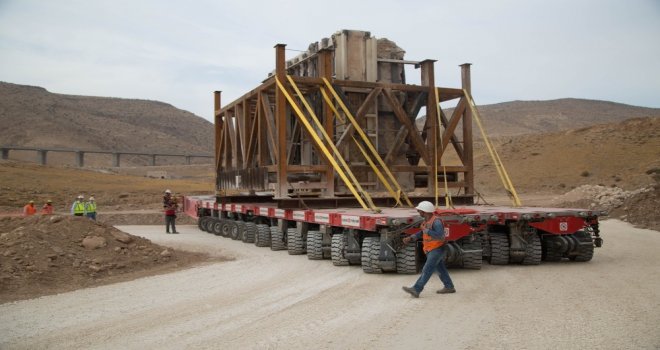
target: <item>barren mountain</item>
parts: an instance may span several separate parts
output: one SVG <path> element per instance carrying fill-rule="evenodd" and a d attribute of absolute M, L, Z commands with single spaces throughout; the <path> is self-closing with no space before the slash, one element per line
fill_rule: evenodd
<path fill-rule="evenodd" d="M 87 150 L 108 150 L 165 153 L 187 153 L 212 154 L 214 129 L 211 123 L 200 117 L 162 102 L 143 100 L 79 96 L 51 93 L 43 88 L 0 82 L 0 144 L 18 146 L 33 146 L 71 148 Z"/>
<path fill-rule="evenodd" d="M 561 131 L 585 127 L 598 124 L 617 122 L 633 118 L 660 117 L 660 109 L 634 106 L 606 101 L 565 98 L 556 100 L 538 101 L 514 101 L 488 105 L 479 105 L 478 108 L 488 135 L 492 137 L 501 136 L 508 136 Z M 453 108 L 443 110 L 450 118 Z M 477 130 L 474 137 L 482 138 Z M 420 118 L 417 122 L 422 124 L 424 119 Z"/>

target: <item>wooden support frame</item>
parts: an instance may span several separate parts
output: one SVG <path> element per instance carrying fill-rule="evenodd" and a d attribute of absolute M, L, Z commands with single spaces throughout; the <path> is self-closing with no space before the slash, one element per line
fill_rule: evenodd
<path fill-rule="evenodd" d="M 317 68 L 317 76 L 292 76 L 294 80 L 319 117 L 327 134 L 333 136 L 335 144 L 351 166 L 360 171 L 369 171 L 364 160 L 348 146 L 355 130 L 352 124 L 347 125 L 339 135 L 335 131 L 338 122 L 333 113 L 337 106 L 329 106 L 320 96 L 320 89 L 324 84 L 322 78 L 328 79 L 343 100 L 353 100 L 351 111 L 360 124 L 375 103 L 385 109 L 385 118 L 390 118 L 396 127 L 377 148 L 385 163 L 395 175 L 411 178 L 426 174 L 427 197 L 433 194 L 433 177 L 437 176 L 434 153 L 441 157 L 451 142 L 462 164 L 445 166 L 445 171 L 460 174 L 460 178 L 447 186 L 452 189 L 461 188 L 465 196 L 474 196 L 474 185 L 471 114 L 463 95 L 463 88 L 470 89 L 469 65 L 461 66 L 463 82 L 461 89 L 435 86 L 433 60 L 420 61 L 422 85 L 418 85 L 333 79 L 333 50 L 323 49 L 307 59 Z M 279 200 L 294 199 L 301 195 L 325 198 L 345 197 L 347 193 L 343 185 L 337 181 L 334 170 L 325 157 L 314 147 L 309 148 L 310 138 L 305 129 L 298 126 L 285 98 L 275 85 L 275 76 L 288 87 L 284 43 L 275 46 L 275 74 L 251 91 L 224 107 L 220 105 L 220 92 L 215 92 L 215 138 L 216 170 L 219 175 L 252 171 L 251 169 L 263 169 L 266 175 L 262 182 L 246 184 L 234 183 L 234 192 L 224 197 L 225 201 L 241 201 L 241 193 L 263 192 Z M 435 104 L 459 98 L 458 104 L 449 119 L 441 109 L 438 118 Z M 415 122 L 420 110 L 425 107 L 427 116 L 425 126 L 420 132 Z M 301 152 L 304 146 L 313 151 L 302 164 L 293 152 Z M 223 195 L 227 182 L 237 181 L 226 175 L 221 185 L 219 180 L 217 193 Z M 442 123 L 442 137 L 436 133 L 438 119 Z M 301 147 L 293 147 L 292 140 L 300 141 Z M 455 134 L 459 125 L 462 125 L 462 135 Z M 400 164 L 403 157 L 407 159 L 407 165 Z M 364 178 L 363 186 L 372 186 Z M 407 191 L 416 190 L 408 186 Z"/>

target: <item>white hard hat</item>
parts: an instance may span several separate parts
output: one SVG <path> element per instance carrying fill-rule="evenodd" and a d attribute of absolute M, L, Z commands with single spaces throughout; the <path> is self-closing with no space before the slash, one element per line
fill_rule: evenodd
<path fill-rule="evenodd" d="M 166 189 L 165 192 L 166 193 L 171 193 L 170 189 Z"/>
<path fill-rule="evenodd" d="M 89 198 L 90 201 L 94 201 L 96 199 L 92 196 L 90 197 Z"/>
<path fill-rule="evenodd" d="M 80 195 L 76 198 L 80 199 L 84 199 L 84 196 L 82 195 Z"/>
<path fill-rule="evenodd" d="M 421 201 L 415 209 L 428 213 L 432 213 L 435 211 L 435 207 L 431 202 L 427 201 Z"/>

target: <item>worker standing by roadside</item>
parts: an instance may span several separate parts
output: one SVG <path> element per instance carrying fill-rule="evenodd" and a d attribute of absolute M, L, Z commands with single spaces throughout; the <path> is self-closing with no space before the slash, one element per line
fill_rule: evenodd
<path fill-rule="evenodd" d="M 93 196 L 90 196 L 87 202 L 85 202 L 84 209 L 86 217 L 95 221 L 96 221 L 97 205 Z"/>
<path fill-rule="evenodd" d="M 28 204 L 26 204 L 23 208 L 23 216 L 30 216 L 35 214 L 36 213 L 36 209 L 34 205 L 34 201 L 32 200 L 30 200 Z"/>
<path fill-rule="evenodd" d="M 456 291 L 445 265 L 446 248 L 444 244 L 446 239 L 444 226 L 440 218 L 434 214 L 435 207 L 430 201 L 423 201 L 415 208 L 425 221 L 420 225 L 421 231 L 416 234 L 403 238 L 404 245 L 421 238 L 423 239 L 423 249 L 426 255 L 427 259 L 420 276 L 413 287 L 403 287 L 403 290 L 417 299 L 435 270 L 437 271 L 444 287 L 436 292 L 442 294 L 455 293 Z"/>
<path fill-rule="evenodd" d="M 47 200 L 46 204 L 44 204 L 41 210 L 41 214 L 44 215 L 52 215 L 54 212 L 54 208 L 52 204 L 52 200 L 48 199 L 50 200 Z"/>
<path fill-rule="evenodd" d="M 169 189 L 167 189 L 163 198 L 163 206 L 165 214 L 166 233 L 170 234 L 170 225 L 172 230 L 171 234 L 179 234 L 176 230 L 175 224 L 176 216 L 176 210 L 178 205 L 175 199 L 173 198 L 172 193 Z"/>
<path fill-rule="evenodd" d="M 85 212 L 85 206 L 83 202 L 84 197 L 82 196 L 84 195 L 79 195 L 76 200 L 72 205 L 71 210 L 72 215 L 77 216 L 84 216 Z"/>

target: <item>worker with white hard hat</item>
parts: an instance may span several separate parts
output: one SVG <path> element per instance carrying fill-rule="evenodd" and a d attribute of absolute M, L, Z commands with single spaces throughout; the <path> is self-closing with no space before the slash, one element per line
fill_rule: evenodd
<path fill-rule="evenodd" d="M 416 208 L 424 220 L 420 226 L 421 230 L 417 233 L 404 238 L 404 245 L 422 238 L 423 240 L 423 249 L 427 257 L 426 262 L 422 269 L 421 275 L 412 287 L 403 287 L 404 291 L 417 298 L 434 272 L 437 271 L 444 287 L 436 292 L 442 294 L 455 293 L 456 291 L 445 265 L 446 248 L 445 244 L 446 240 L 445 230 L 442 221 L 435 213 L 435 207 L 430 201 L 421 201 Z"/>
<path fill-rule="evenodd" d="M 85 216 L 90 219 L 96 221 L 97 205 L 94 197 L 93 195 L 89 197 L 88 201 L 84 203 L 85 211 Z"/>
<path fill-rule="evenodd" d="M 71 214 L 75 216 L 84 216 L 85 212 L 85 205 L 83 201 L 84 200 L 84 196 L 83 195 L 79 195 L 76 199 L 72 205 L 71 210 Z"/>

